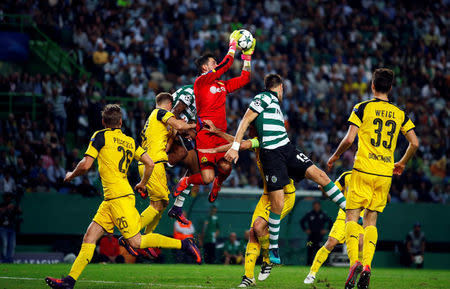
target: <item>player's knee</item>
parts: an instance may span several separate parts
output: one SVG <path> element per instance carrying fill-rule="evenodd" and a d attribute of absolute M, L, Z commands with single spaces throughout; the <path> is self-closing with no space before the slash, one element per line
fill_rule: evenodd
<path fill-rule="evenodd" d="M 267 222 L 263 221 L 259 219 L 256 219 L 253 225 L 254 234 L 255 232 L 256 236 L 264 236 L 267 232 Z"/>
<path fill-rule="evenodd" d="M 214 174 L 202 174 L 202 178 L 204 183 L 206 184 L 210 184 L 214 179 L 215 175 L 214 177 Z"/>
<path fill-rule="evenodd" d="M 218 167 L 221 172 L 225 174 L 227 174 L 231 171 L 232 167 L 230 162 L 224 160 L 220 160 L 218 164 Z"/>
<path fill-rule="evenodd" d="M 334 238 L 329 237 L 325 245 L 324 244 L 325 248 L 329 251 L 332 251 L 334 248 L 338 243 L 338 241 Z"/>
<path fill-rule="evenodd" d="M 133 238 L 128 239 L 129 245 L 134 248 L 138 248 L 136 249 L 140 248 L 140 238 L 133 237 Z"/>

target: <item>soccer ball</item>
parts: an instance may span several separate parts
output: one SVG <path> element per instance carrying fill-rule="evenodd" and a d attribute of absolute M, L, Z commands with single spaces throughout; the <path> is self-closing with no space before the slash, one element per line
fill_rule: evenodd
<path fill-rule="evenodd" d="M 251 33 L 248 30 L 242 29 L 239 30 L 241 36 L 238 41 L 238 46 L 244 51 L 249 49 L 250 48 L 251 48 L 253 41 L 253 37 Z"/>

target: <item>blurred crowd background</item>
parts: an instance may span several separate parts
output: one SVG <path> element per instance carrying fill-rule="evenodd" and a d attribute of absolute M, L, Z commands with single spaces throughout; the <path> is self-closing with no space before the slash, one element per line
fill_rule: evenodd
<path fill-rule="evenodd" d="M 401 177 L 395 177 L 391 188 L 392 202 L 426 202 L 447 203 L 450 192 L 449 171 L 449 149 L 450 105 L 448 91 L 450 80 L 449 38 L 450 10 L 448 1 L 289 1 L 176 1 L 144 1 L 55 0 L 49 1 L 19 0 L 0 3 L 0 13 L 28 14 L 50 38 L 77 58 L 77 62 L 93 74 L 90 78 L 61 74 L 45 75 L 20 72 L 0 76 L 0 91 L 42 95 L 37 101 L 44 103 L 43 117 L 33 121 L 29 114 L 21 115 L 10 114 L 0 125 L 0 192 L 57 190 L 63 193 L 76 192 L 87 195 L 101 195 L 99 176 L 95 169 L 69 186 L 61 184 L 66 171 L 72 169 L 82 156 L 92 133 L 101 127 L 100 111 L 106 103 L 105 96 L 118 96 L 118 103 L 123 104 L 124 131 L 137 138 L 154 105 L 155 95 L 163 90 L 172 92 L 183 85 L 193 83 L 196 77 L 195 59 L 206 51 L 213 52 L 218 62 L 226 55 L 230 31 L 241 28 L 248 29 L 258 39 L 252 63 L 252 82 L 244 88 L 227 97 L 228 132 L 233 134 L 252 97 L 263 89 L 264 74 L 277 72 L 285 79 L 285 96 L 282 104 L 290 137 L 319 167 L 326 168 L 326 161 L 347 131 L 347 120 L 354 104 L 371 97 L 370 83 L 372 71 L 379 67 L 389 67 L 395 71 L 395 83 L 390 96 L 391 100 L 406 111 L 415 124 L 421 143 L 419 150 Z M 262 182 L 251 153 L 242 152 L 239 162 L 225 185 L 233 187 L 258 187 Z M 352 167 L 356 145 L 344 154 L 331 175 L 335 177 Z M 231 69 L 223 78 L 230 78 L 239 74 L 243 64 L 238 56 Z M 402 155 L 408 143 L 400 136 L 396 156 Z M 171 185 L 179 178 L 180 169 L 171 170 Z M 315 189 L 312 183 L 302 182 L 298 188 Z M 67 134 L 74 135 L 72 147 L 67 144 Z M 131 177 L 136 179 L 136 169 Z"/>

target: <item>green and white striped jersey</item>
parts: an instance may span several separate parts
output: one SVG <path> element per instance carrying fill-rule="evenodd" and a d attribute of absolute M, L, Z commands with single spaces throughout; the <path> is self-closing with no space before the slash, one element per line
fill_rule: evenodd
<path fill-rule="evenodd" d="M 195 97 L 193 89 L 193 85 L 185 85 L 172 94 L 173 100 L 173 107 L 175 107 L 179 101 L 181 101 L 187 106 L 185 110 L 180 113 L 180 117 L 186 121 L 187 122 L 192 121 L 196 122 L 197 120 L 197 112 L 195 100 Z"/>
<path fill-rule="evenodd" d="M 261 148 L 268 149 L 275 149 L 289 143 L 289 140 L 284 123 L 284 118 L 276 93 L 269 91 L 264 91 L 254 97 L 249 107 L 250 109 L 259 114 L 255 121 L 258 137 L 261 144 Z"/>

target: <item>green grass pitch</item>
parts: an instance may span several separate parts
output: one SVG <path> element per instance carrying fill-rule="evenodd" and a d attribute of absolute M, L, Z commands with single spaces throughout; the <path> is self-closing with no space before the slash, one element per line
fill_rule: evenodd
<path fill-rule="evenodd" d="M 74 288 L 209 288 L 236 288 L 239 283 L 243 274 L 243 266 L 203 265 L 183 265 L 129 264 L 89 264 Z M 370 288 L 375 289 L 400 288 L 450 288 L 450 271 L 437 270 L 397 269 L 374 268 Z M 325 267 L 320 270 L 315 285 L 306 285 L 302 283 L 309 270 L 309 267 L 289 266 L 274 267 L 270 277 L 264 282 L 257 282 L 257 288 L 328 288 L 343 288 L 347 272 L 347 268 L 337 268 Z M 67 273 L 70 268 L 69 264 L 45 265 L 14 265 L 0 264 L 0 288 L 48 288 L 44 281 L 45 276 L 59 277 Z M 259 269 L 257 265 L 255 272 L 256 277 Z"/>

